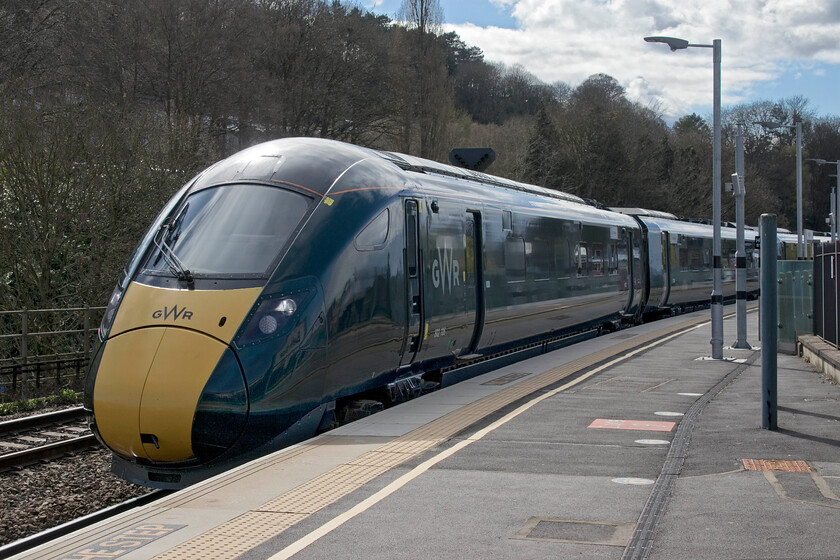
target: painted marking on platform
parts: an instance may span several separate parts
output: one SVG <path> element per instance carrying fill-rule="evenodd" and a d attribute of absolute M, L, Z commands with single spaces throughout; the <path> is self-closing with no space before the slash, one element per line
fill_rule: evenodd
<path fill-rule="evenodd" d="M 646 445 L 669 445 L 670 441 L 666 440 L 650 439 L 642 439 L 638 440 L 635 440 L 635 443 Z"/>
<path fill-rule="evenodd" d="M 615 478 L 611 481 L 618 484 L 631 485 L 651 485 L 655 483 L 655 481 L 650 479 L 637 478 L 627 477 L 621 478 Z"/>
<path fill-rule="evenodd" d="M 59 560 L 82 560 L 116 558 L 134 551 L 147 544 L 170 534 L 186 526 L 186 525 L 146 523 L 138 525 L 90 545 L 84 549 L 78 550 L 68 555 L 61 556 Z"/>
<path fill-rule="evenodd" d="M 606 429 L 633 430 L 646 431 L 653 431 L 670 432 L 676 424 L 675 422 L 642 421 L 607 419 L 596 419 L 587 428 Z"/>
<path fill-rule="evenodd" d="M 671 382 L 676 381 L 676 378 L 672 378 L 665 381 L 642 391 L 642 393 L 647 393 L 655 390 Z"/>
<path fill-rule="evenodd" d="M 704 395 L 701 393 L 682 392 L 677 394 L 680 396 L 682 396 L 699 397 Z"/>
<path fill-rule="evenodd" d="M 671 417 L 680 417 L 684 416 L 684 413 L 667 411 L 658 411 L 653 414 L 660 416 Z"/>
<path fill-rule="evenodd" d="M 741 459 L 745 469 L 753 471 L 774 471 L 797 472 L 811 472 L 810 466 L 803 460 L 776 460 L 754 459 Z"/>

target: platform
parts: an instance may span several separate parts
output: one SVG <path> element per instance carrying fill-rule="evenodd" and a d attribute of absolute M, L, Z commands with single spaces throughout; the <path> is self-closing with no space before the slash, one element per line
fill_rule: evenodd
<path fill-rule="evenodd" d="M 710 360 L 708 310 L 624 330 L 505 367 L 356 422 L 201 483 L 152 504 L 14 557 L 32 559 L 160 559 L 489 558 L 840 558 L 840 390 L 797 356 L 778 355 L 779 431 L 761 430 L 760 351 L 726 349 L 722 361 Z M 748 341 L 757 346 L 757 317 L 750 314 Z M 734 341 L 734 315 L 725 320 L 726 342 Z"/>

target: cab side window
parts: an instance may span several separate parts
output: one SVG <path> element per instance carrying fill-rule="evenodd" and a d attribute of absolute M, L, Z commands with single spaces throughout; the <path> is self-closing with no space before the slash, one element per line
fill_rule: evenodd
<path fill-rule="evenodd" d="M 369 251 L 381 249 L 385 246 L 388 237 L 390 224 L 390 214 L 387 208 L 370 221 L 356 237 L 354 241 L 355 247 L 360 251 Z"/>

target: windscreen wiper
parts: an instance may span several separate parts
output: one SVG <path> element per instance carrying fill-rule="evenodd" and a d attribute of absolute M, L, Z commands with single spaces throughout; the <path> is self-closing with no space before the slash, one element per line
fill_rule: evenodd
<path fill-rule="evenodd" d="M 187 283 L 188 287 L 194 287 L 194 277 L 190 270 L 187 269 L 164 239 L 167 231 L 170 226 L 168 221 L 162 225 L 159 233 L 153 238 L 153 242 L 160 252 L 164 259 L 167 263 L 170 270 L 176 276 L 179 281 L 183 281 Z"/>

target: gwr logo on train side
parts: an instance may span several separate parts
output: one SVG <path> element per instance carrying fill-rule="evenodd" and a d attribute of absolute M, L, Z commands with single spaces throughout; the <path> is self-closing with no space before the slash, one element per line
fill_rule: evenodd
<path fill-rule="evenodd" d="M 165 320 L 179 320 L 177 319 L 191 320 L 193 315 L 193 311 L 188 311 L 186 307 L 179 309 L 177 305 L 170 307 L 166 306 L 162 309 L 157 310 L 152 313 L 152 317 L 155 319 L 163 318 Z"/>
<path fill-rule="evenodd" d="M 454 252 L 452 248 L 448 248 L 445 239 L 442 247 L 437 247 L 437 255 L 432 264 L 432 281 L 435 288 L 439 288 L 445 292 L 448 286 L 450 294 L 453 286 L 459 286 L 460 266 L 459 261 L 454 258 Z"/>

